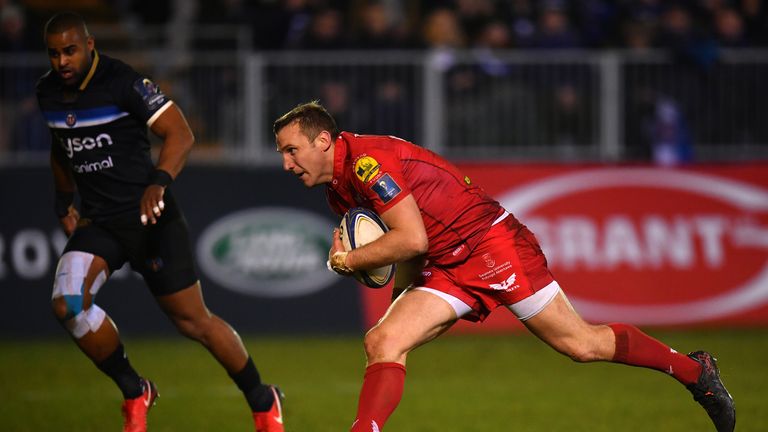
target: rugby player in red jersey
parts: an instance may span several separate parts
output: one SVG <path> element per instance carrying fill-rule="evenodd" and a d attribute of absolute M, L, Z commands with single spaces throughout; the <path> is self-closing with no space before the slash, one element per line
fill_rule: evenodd
<path fill-rule="evenodd" d="M 95 302 L 96 295 L 111 274 L 126 262 L 143 277 L 160 307 L 182 334 L 203 344 L 229 374 L 246 397 L 257 432 L 284 432 L 279 393 L 275 386 L 262 384 L 258 371 L 236 332 L 224 321 L 207 309 L 194 268 L 186 222 L 169 186 L 183 168 L 194 141 L 193 135 L 180 109 L 151 81 L 122 62 L 99 53 L 82 17 L 69 11 L 54 16 L 46 23 L 44 34 L 51 69 L 37 83 L 38 102 L 52 134 L 51 163 L 55 184 L 57 217 L 69 239 L 57 267 L 52 296 L 53 311 L 79 347 L 99 369 L 116 383 L 125 399 L 122 407 L 125 432 L 145 432 L 147 413 L 158 394 L 154 383 L 138 374 L 129 362 L 116 327 L 108 315 Z M 164 140 L 157 164 L 152 163 L 147 128 Z M 80 196 L 80 212 L 73 205 L 75 190 Z"/>
<path fill-rule="evenodd" d="M 402 397 L 408 352 L 442 334 L 459 319 L 481 321 L 500 305 L 514 313 L 534 335 L 561 353 L 578 362 L 608 361 L 649 368 L 668 373 L 688 388 L 710 416 L 719 432 L 732 431 L 736 420 L 733 399 L 722 384 L 714 358 L 703 350 L 683 355 L 628 324 L 593 325 L 584 321 L 575 311 L 548 269 L 546 260 L 533 233 L 446 160 L 432 152 L 396 137 L 363 135 L 339 131 L 332 116 L 317 102 L 303 103 L 274 121 L 277 150 L 282 156 L 283 168 L 309 187 L 324 185 L 330 207 L 339 215 L 358 205 L 377 211 L 390 230 L 376 241 L 346 253 L 336 229 L 329 257 L 332 270 L 347 276 L 356 270 L 371 269 L 391 264 L 423 260 L 423 269 L 394 301 L 380 321 L 365 335 L 364 345 L 368 363 L 351 432 L 380 431 Z"/>

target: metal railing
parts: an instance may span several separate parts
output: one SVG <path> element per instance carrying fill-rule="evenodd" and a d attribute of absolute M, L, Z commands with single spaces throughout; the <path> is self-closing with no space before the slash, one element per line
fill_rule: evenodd
<path fill-rule="evenodd" d="M 768 74 L 768 51 L 725 51 L 716 63 L 701 65 L 682 63 L 662 52 L 640 55 L 612 51 L 508 52 L 473 51 L 335 52 L 194 52 L 190 60 L 180 63 L 161 50 L 133 50 L 113 55 L 152 77 L 183 109 L 199 140 L 194 158 L 217 162 L 272 164 L 276 159 L 271 121 L 300 102 L 319 99 L 336 117 L 342 129 L 363 133 L 397 135 L 455 159 L 574 162 L 579 161 L 658 161 L 671 164 L 675 159 L 701 161 L 734 161 L 768 157 L 768 89 L 764 78 Z M 0 161 L 43 160 L 50 141 L 34 101 L 34 82 L 48 68 L 44 56 L 37 54 L 0 56 Z"/>

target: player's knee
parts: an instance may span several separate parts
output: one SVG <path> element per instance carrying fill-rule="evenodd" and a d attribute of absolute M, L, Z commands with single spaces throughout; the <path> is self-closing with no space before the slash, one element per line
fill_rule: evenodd
<path fill-rule="evenodd" d="M 64 324 L 67 329 L 77 340 L 89 333 L 95 333 L 102 325 L 106 318 L 106 314 L 101 308 L 96 305 L 92 305 L 91 307 L 83 310 L 73 317 L 65 321 Z"/>
<path fill-rule="evenodd" d="M 63 254 L 58 264 L 53 285 L 52 304 L 54 315 L 61 321 L 69 320 L 76 316 L 89 306 L 84 297 L 87 288 L 90 299 L 94 298 L 99 289 L 107 279 L 106 270 L 99 273 L 87 287 L 86 278 L 95 257 L 93 254 L 76 251 L 70 251 Z"/>
<path fill-rule="evenodd" d="M 69 320 L 81 313 L 86 305 L 84 305 L 84 299 L 82 294 L 77 293 L 72 290 L 66 290 L 59 286 L 55 282 L 53 297 L 51 301 L 54 314 L 59 321 L 62 322 Z M 67 294 L 64 292 L 70 292 Z"/>
<path fill-rule="evenodd" d="M 364 341 L 364 348 L 368 359 L 391 358 L 389 357 L 395 358 L 403 353 L 398 344 L 398 339 L 395 335 L 383 328 L 379 327 L 375 327 L 366 334 Z"/>
<path fill-rule="evenodd" d="M 577 346 L 570 350 L 567 355 L 574 361 L 577 362 L 582 363 L 594 361 L 596 360 L 596 358 L 593 351 L 581 346 Z"/>
<path fill-rule="evenodd" d="M 597 351 L 592 348 L 591 344 L 586 341 L 572 338 L 563 340 L 554 346 L 555 349 L 561 353 L 569 357 L 573 361 L 581 363 L 590 362 L 599 360 Z"/>
<path fill-rule="evenodd" d="M 180 318 L 174 319 L 174 323 L 177 330 L 181 335 L 193 340 L 205 343 L 208 339 L 208 335 L 211 331 L 212 325 L 212 317 L 186 317 L 184 318 Z"/>
<path fill-rule="evenodd" d="M 178 319 L 174 320 L 174 324 L 178 332 L 182 335 L 190 339 L 199 340 L 201 334 L 199 330 L 199 326 L 193 320 L 189 319 Z"/>
<path fill-rule="evenodd" d="M 74 317 L 75 314 L 71 311 L 69 306 L 63 296 L 52 298 L 51 303 L 53 312 L 58 321 L 64 321 L 70 318 Z"/>

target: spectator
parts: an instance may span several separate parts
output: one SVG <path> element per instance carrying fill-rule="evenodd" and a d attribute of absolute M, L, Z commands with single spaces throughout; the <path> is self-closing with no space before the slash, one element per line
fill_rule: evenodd
<path fill-rule="evenodd" d="M 534 39 L 536 32 L 536 26 L 533 6 L 530 0 L 513 0 L 509 2 L 508 11 L 511 17 L 511 23 L 510 27 L 515 43 L 518 47 L 525 48 L 530 47 L 534 45 Z"/>
<path fill-rule="evenodd" d="M 625 24 L 623 28 L 623 41 L 622 45 L 628 48 L 629 50 L 637 52 L 647 51 L 653 48 L 655 36 L 655 24 L 646 20 L 647 21 L 631 21 Z"/>
<path fill-rule="evenodd" d="M 21 7 L 9 2 L 0 2 L 0 53 L 7 52 L 17 52 L 29 50 L 30 47 L 26 31 L 26 19 Z"/>
<path fill-rule="evenodd" d="M 674 4 L 666 8 L 661 18 L 660 43 L 661 47 L 670 49 L 682 61 L 701 67 L 708 67 L 713 64 L 717 56 L 716 48 L 712 40 L 705 34 L 695 27 L 693 18 L 689 10 L 680 5 Z"/>
<path fill-rule="evenodd" d="M 344 25 L 342 15 L 339 10 L 331 8 L 323 8 L 313 15 L 308 30 L 297 43 L 296 48 L 312 50 L 335 50 L 349 48 L 348 42 L 344 33 Z"/>
<path fill-rule="evenodd" d="M 743 19 L 735 10 L 728 8 L 722 8 L 715 12 L 715 32 L 720 46 L 731 48 L 742 48 L 748 45 L 747 41 L 745 37 Z"/>
<path fill-rule="evenodd" d="M 686 119 L 678 103 L 669 97 L 658 96 L 655 102 L 655 106 L 651 117 L 647 119 L 646 130 L 652 149 L 653 161 L 657 164 L 663 166 L 675 166 L 691 162 L 693 158 L 692 140 Z"/>
<path fill-rule="evenodd" d="M 481 37 L 481 33 L 485 31 L 487 24 L 497 16 L 497 12 L 491 0 L 456 0 L 456 11 L 460 23 L 469 40 L 474 40 Z"/>
<path fill-rule="evenodd" d="M 359 12 L 358 19 L 354 22 L 357 23 L 354 48 L 363 49 L 396 49 L 400 48 L 398 39 L 395 35 L 394 27 L 394 23 L 386 7 L 380 2 L 367 3 Z"/>
<path fill-rule="evenodd" d="M 539 27 L 538 32 L 535 38 L 535 47 L 542 49 L 564 49 L 581 47 L 581 37 L 571 27 L 570 19 L 561 5 L 554 3 L 546 6 L 539 20 Z"/>
<path fill-rule="evenodd" d="M 549 144 L 562 147 L 575 146 L 585 146 L 591 143 L 590 131 L 587 126 L 589 117 L 589 107 L 585 106 L 584 102 L 576 85 L 567 82 L 555 85 L 551 92 L 551 112 L 549 116 L 543 116 L 549 118 L 549 126 L 545 129 L 550 135 Z"/>

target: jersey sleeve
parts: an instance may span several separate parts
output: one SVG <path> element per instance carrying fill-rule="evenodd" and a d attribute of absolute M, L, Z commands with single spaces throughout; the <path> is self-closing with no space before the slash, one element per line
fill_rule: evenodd
<path fill-rule="evenodd" d="M 374 210 L 380 214 L 389 209 L 411 193 L 404 179 L 400 160 L 391 152 L 387 152 L 380 149 L 376 149 L 353 157 L 352 167 L 354 171 L 351 176 L 354 189 L 371 203 Z"/>
<path fill-rule="evenodd" d="M 146 125 L 151 127 L 152 123 L 173 103 L 160 89 L 158 85 L 148 78 L 131 69 L 121 74 L 119 81 L 120 88 L 119 93 L 121 99 L 119 102 L 130 114 L 142 120 Z"/>

